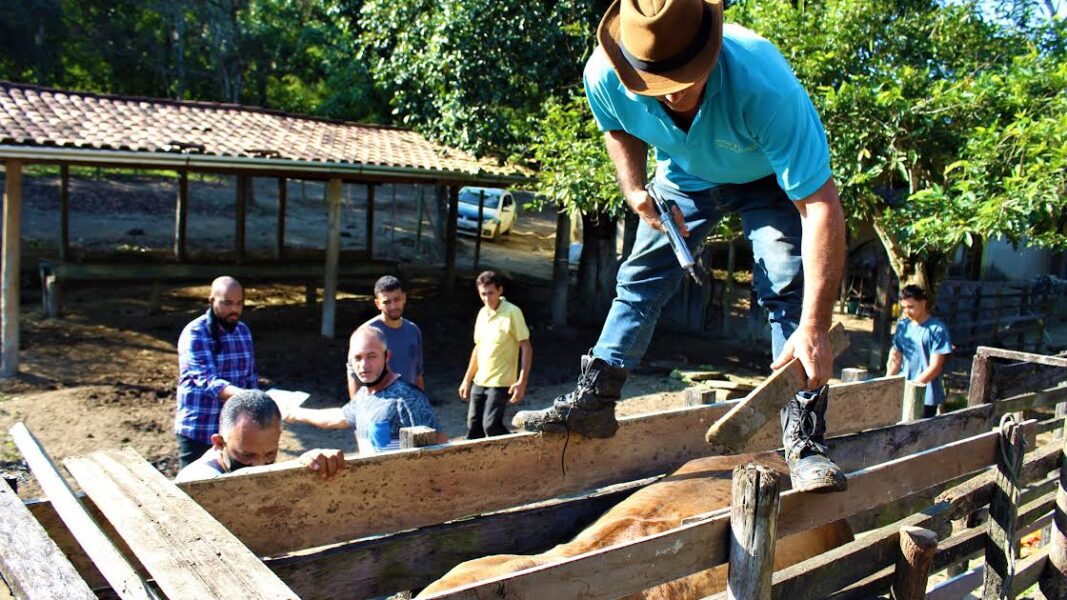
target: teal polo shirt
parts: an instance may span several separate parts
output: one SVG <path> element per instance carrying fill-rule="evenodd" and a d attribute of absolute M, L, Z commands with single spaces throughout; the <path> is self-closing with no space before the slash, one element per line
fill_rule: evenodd
<path fill-rule="evenodd" d="M 585 92 L 600 131 L 624 131 L 655 147 L 657 163 L 656 183 L 684 191 L 698 191 L 724 184 L 746 183 L 774 174 L 780 187 L 794 200 L 803 199 L 817 191 L 831 176 L 829 148 L 821 121 L 806 92 L 779 51 L 770 42 L 741 26 L 726 24 L 720 57 L 708 80 L 704 98 L 688 133 L 676 126 L 658 99 L 629 92 L 621 83 L 605 54 L 598 47 L 586 64 L 584 72 Z"/>

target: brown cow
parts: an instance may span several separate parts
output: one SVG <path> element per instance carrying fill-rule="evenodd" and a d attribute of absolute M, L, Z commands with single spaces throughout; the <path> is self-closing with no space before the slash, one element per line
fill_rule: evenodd
<path fill-rule="evenodd" d="M 671 475 L 634 493 L 607 512 L 572 540 L 538 555 L 496 555 L 473 560 L 461 564 L 423 590 L 419 598 L 460 586 L 561 560 L 594 550 L 653 535 L 680 526 L 685 518 L 728 506 L 730 502 L 732 469 L 739 464 L 756 463 L 777 470 L 788 483 L 786 462 L 774 452 L 703 458 L 690 461 Z M 843 520 L 778 540 L 775 553 L 775 568 L 780 569 L 853 540 L 849 526 Z M 627 598 L 651 600 L 699 599 L 725 590 L 726 564 L 645 591 Z"/>

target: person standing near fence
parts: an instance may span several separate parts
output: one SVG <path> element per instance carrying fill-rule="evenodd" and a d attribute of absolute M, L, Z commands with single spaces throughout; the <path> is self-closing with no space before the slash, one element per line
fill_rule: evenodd
<path fill-rule="evenodd" d="M 383 335 L 389 348 L 389 370 L 407 382 L 425 391 L 423 364 L 423 348 L 421 331 L 417 325 L 403 316 L 407 298 L 402 282 L 396 276 L 386 275 L 378 279 L 374 287 L 374 303 L 381 313 L 362 325 L 375 328 Z M 347 375 L 348 381 L 349 398 L 353 399 L 361 384 L 353 372 L 349 371 Z"/>
<path fill-rule="evenodd" d="M 474 332 L 475 347 L 472 351 L 468 367 L 458 391 L 459 398 L 469 401 L 467 439 L 476 439 L 488 436 L 504 435 L 511 432 L 502 422 L 507 403 L 517 404 L 524 397 L 532 363 L 532 347 L 527 326 L 522 311 L 502 296 L 504 279 L 494 271 L 485 271 L 477 277 L 476 284 L 479 295 L 484 305 L 477 317 Z"/>
<path fill-rule="evenodd" d="M 177 389 L 177 409 L 175 419 L 175 431 L 178 443 L 180 468 L 186 467 L 213 447 L 212 435 L 217 432 L 222 405 L 232 396 L 245 390 L 257 390 L 258 382 L 251 331 L 241 320 L 244 303 L 243 288 L 237 280 L 223 275 L 212 282 L 207 311 L 186 325 L 178 340 L 179 375 Z"/>
<path fill-rule="evenodd" d="M 924 403 L 924 418 L 935 416 L 938 408 L 945 400 L 945 393 L 942 381 L 942 371 L 952 348 L 948 327 L 941 319 L 931 314 L 926 294 L 923 288 L 917 285 L 909 285 L 902 288 L 900 304 L 903 315 L 897 324 L 887 366 L 887 375 L 895 375 L 903 369 L 906 380 L 926 384 L 926 395 Z"/>

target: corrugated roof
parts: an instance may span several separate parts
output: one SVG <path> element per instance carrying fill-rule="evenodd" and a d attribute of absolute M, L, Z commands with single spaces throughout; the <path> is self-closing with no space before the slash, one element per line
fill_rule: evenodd
<path fill-rule="evenodd" d="M 87 153 L 135 153 L 141 159 L 158 158 L 170 165 L 176 156 L 233 158 L 250 167 L 267 163 L 279 169 L 289 160 L 294 165 L 316 164 L 316 171 L 334 166 L 338 172 L 351 172 L 354 167 L 379 167 L 424 177 L 457 175 L 475 178 L 526 177 L 530 175 L 517 167 L 478 159 L 468 154 L 436 144 L 408 129 L 317 118 L 239 105 L 119 96 L 60 90 L 0 81 L 0 158 L 19 148 L 60 148 Z"/>

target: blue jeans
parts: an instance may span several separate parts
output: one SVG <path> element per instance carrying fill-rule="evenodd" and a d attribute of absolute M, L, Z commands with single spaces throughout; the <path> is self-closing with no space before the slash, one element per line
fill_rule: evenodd
<path fill-rule="evenodd" d="M 772 176 L 748 184 L 726 185 L 698 192 L 683 192 L 656 185 L 656 190 L 662 197 L 675 201 L 683 214 L 690 233 L 687 242 L 695 257 L 711 230 L 727 212 L 739 212 L 745 237 L 751 242 L 754 258 L 753 284 L 760 305 L 768 310 L 772 334 L 772 352 L 776 358 L 799 323 L 803 297 L 803 270 L 801 256 L 802 227 L 798 210 L 779 187 Z M 631 255 L 619 269 L 615 298 L 592 354 L 615 367 L 634 368 L 646 352 L 663 305 L 676 293 L 683 274 L 665 236 L 641 221 Z"/>

